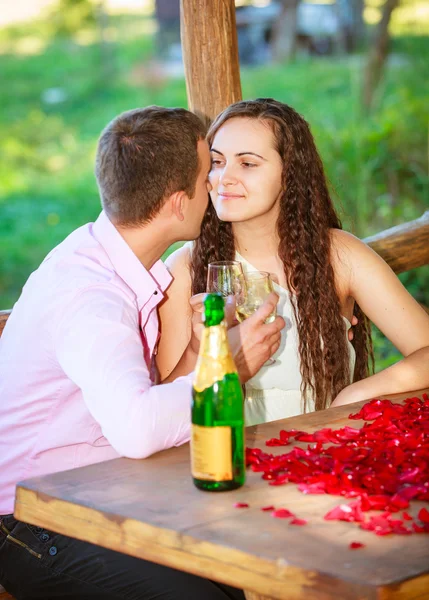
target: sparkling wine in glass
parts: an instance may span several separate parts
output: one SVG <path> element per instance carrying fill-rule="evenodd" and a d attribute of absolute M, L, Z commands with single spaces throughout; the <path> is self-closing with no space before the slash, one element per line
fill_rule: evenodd
<path fill-rule="evenodd" d="M 220 293 L 223 297 L 232 296 L 237 296 L 241 291 L 241 287 L 243 283 L 243 271 L 241 262 L 237 261 L 219 261 L 215 262 L 209 263 L 208 268 L 206 292 L 211 293 Z"/>
<path fill-rule="evenodd" d="M 272 279 L 268 272 L 256 271 L 247 272 L 243 277 L 241 288 L 236 297 L 236 309 L 237 319 L 242 322 L 256 312 L 265 301 L 269 294 L 274 291 Z M 265 322 L 270 323 L 274 321 L 276 317 L 276 309 L 266 318 Z M 274 359 L 270 358 L 264 365 L 270 365 L 275 363 Z"/>

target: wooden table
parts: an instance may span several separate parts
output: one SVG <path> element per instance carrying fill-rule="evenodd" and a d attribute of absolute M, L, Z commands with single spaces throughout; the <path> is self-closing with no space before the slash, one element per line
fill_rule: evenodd
<path fill-rule="evenodd" d="M 26 481 L 18 486 L 15 513 L 18 519 L 115 550 L 246 589 L 248 598 L 271 598 L 293 600 L 361 600 L 366 599 L 397 600 L 429 598 L 429 534 L 381 537 L 359 529 L 357 524 L 324 520 L 323 515 L 342 500 L 337 497 L 326 495 L 304 495 L 292 484 L 275 487 L 262 480 L 260 474 L 249 471 L 246 486 L 233 492 L 210 493 L 197 490 L 190 479 L 189 446 L 185 445 L 159 453 L 145 460 L 120 459 Z M 264 448 L 264 440 L 278 435 L 280 428 L 312 431 L 327 426 L 338 428 L 344 426 L 350 413 L 358 410 L 363 402 L 321 412 L 247 428 L 247 445 Z M 309 522 L 304 526 L 291 526 L 287 520 L 273 518 L 259 508 L 270 504 L 287 508 Z M 360 541 L 366 546 L 358 550 L 349 549 L 350 541 Z M 234 508 L 235 502 L 247 502 L 251 506 L 246 509 Z M 414 516 L 423 503 L 414 502 L 410 511 Z M 390 397 L 398 401 L 421 392 Z M 347 421 L 353 427 L 361 426 L 362 421 Z M 282 453 L 285 448 L 271 448 L 270 451 Z"/>

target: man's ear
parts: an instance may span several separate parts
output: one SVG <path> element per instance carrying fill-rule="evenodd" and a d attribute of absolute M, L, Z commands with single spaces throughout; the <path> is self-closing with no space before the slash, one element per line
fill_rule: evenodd
<path fill-rule="evenodd" d="M 183 221 L 185 218 L 184 209 L 185 211 L 186 202 L 188 199 L 187 194 L 183 191 L 179 191 L 174 193 L 170 196 L 171 209 L 173 214 L 177 217 L 179 221 Z"/>

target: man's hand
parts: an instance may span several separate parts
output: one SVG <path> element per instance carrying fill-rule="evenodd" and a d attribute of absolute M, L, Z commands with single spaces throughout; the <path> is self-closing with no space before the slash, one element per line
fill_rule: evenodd
<path fill-rule="evenodd" d="M 358 320 L 356 316 L 354 315 L 353 314 L 351 322 L 351 326 L 348 331 L 348 339 L 351 343 L 353 340 L 354 336 L 354 332 L 353 327 L 357 325 L 358 324 Z"/>
<path fill-rule="evenodd" d="M 265 324 L 265 320 L 270 316 L 275 309 L 279 299 L 278 295 L 272 292 L 261 307 L 250 317 L 240 324 L 232 327 L 228 330 L 228 336 L 231 349 L 236 366 L 242 383 L 244 383 L 256 374 L 264 363 L 277 351 L 280 345 L 281 335 L 281 331 L 285 325 L 284 319 L 278 316 L 272 323 Z"/>

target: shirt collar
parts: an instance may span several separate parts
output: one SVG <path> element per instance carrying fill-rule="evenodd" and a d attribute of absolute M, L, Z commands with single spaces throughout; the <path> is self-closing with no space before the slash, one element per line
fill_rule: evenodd
<path fill-rule="evenodd" d="M 97 240 L 104 249 L 116 272 L 121 278 L 133 291 L 139 300 L 139 304 L 144 303 L 158 290 L 162 292 L 167 288 L 173 278 L 161 260 L 158 260 L 149 271 L 145 268 L 114 226 L 109 219 L 103 210 L 93 225 L 93 233 Z"/>

